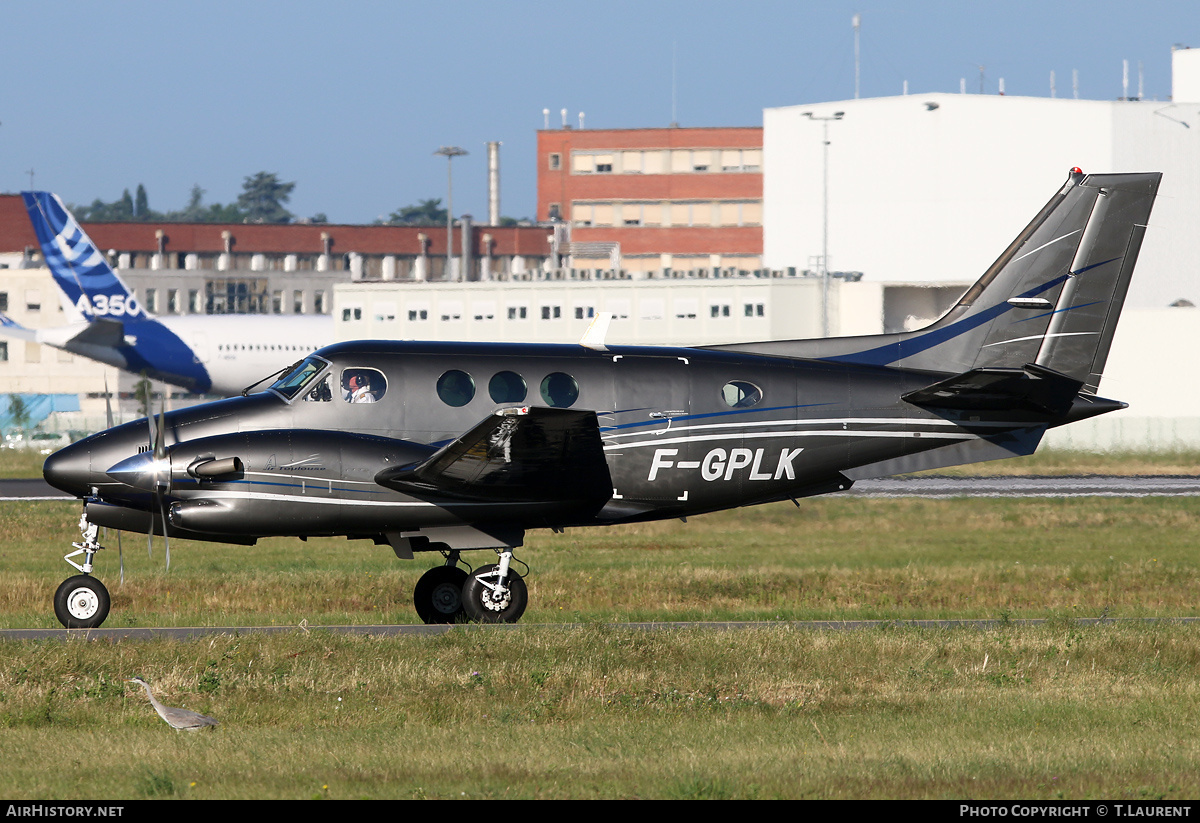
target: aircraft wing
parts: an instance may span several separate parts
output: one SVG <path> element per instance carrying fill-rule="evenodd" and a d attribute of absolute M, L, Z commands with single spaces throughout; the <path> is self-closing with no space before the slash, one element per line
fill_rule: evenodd
<path fill-rule="evenodd" d="M 612 486 L 595 412 L 554 408 L 526 407 L 500 409 L 458 438 L 437 451 L 425 461 L 380 472 L 375 478 L 381 485 L 422 498 L 444 496 L 489 502 L 528 501 L 575 503 L 594 501 L 598 506 L 612 495 Z"/>
<path fill-rule="evenodd" d="M 79 351 L 81 347 L 91 347 L 114 350 L 126 343 L 124 325 L 121 321 L 108 318 L 102 318 L 92 322 L 83 322 L 48 328 L 32 329 L 21 325 L 4 314 L 0 314 L 0 336 L 12 337 L 71 351 Z"/>

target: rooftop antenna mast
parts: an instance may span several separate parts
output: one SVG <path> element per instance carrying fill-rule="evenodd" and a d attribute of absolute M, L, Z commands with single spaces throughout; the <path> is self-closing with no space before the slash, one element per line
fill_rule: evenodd
<path fill-rule="evenodd" d="M 673 41 L 672 50 L 671 100 L 671 116 L 670 127 L 674 128 L 678 128 L 677 105 L 677 42 Z"/>
<path fill-rule="evenodd" d="M 860 99 L 860 38 L 861 16 L 859 13 L 854 13 L 852 20 L 852 24 L 854 35 L 855 76 L 854 99 Z"/>

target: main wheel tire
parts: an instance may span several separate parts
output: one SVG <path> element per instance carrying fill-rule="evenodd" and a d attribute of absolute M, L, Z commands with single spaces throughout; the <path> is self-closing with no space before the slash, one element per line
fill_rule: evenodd
<path fill-rule="evenodd" d="M 510 569 L 507 580 L 507 591 L 500 599 L 494 597 L 492 589 L 485 585 L 483 581 L 493 584 L 498 576 L 499 566 L 494 563 L 477 569 L 469 575 L 463 587 L 463 607 L 466 614 L 472 621 L 486 623 L 514 623 L 524 614 L 528 601 L 528 593 L 526 584 L 520 575 Z"/>
<path fill-rule="evenodd" d="M 107 617 L 110 609 L 111 599 L 106 587 L 97 579 L 89 575 L 76 575 L 64 581 L 58 588 L 54 597 L 54 608 L 56 616 L 62 625 L 69 629 L 99 627 Z"/>
<path fill-rule="evenodd" d="M 430 569 L 418 581 L 414 589 L 414 604 L 419 617 L 427 624 L 443 624 L 459 622 L 463 614 L 463 587 L 468 577 L 467 572 L 459 567 L 443 565 Z"/>

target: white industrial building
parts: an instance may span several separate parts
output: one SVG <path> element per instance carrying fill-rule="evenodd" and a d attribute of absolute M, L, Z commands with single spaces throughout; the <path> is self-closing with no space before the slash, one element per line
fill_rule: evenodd
<path fill-rule="evenodd" d="M 1107 101 L 935 93 L 774 108 L 764 111 L 764 265 L 774 269 L 793 267 L 819 269 L 824 256 L 829 269 L 862 271 L 864 283 L 907 284 L 951 284 L 964 287 L 979 277 L 1058 188 L 1072 167 L 1095 173 L 1161 171 L 1164 175 L 1100 392 L 1130 403 L 1130 409 L 1050 433 L 1046 443 L 1091 448 L 1200 448 L 1200 366 L 1193 354 L 1200 346 L 1200 179 L 1200 49 L 1174 51 L 1171 101 L 1123 100 Z"/>
<path fill-rule="evenodd" d="M 827 215 L 829 269 L 862 271 L 867 281 L 972 283 L 1002 251 L 1064 181 L 1073 166 L 1089 173 L 1161 171 L 1164 177 L 1128 300 L 1131 308 L 1164 307 L 1182 298 L 1200 306 L 1200 278 L 1193 272 L 1200 257 L 1200 233 L 1194 229 L 1200 213 L 1200 49 L 1174 51 L 1173 101 L 1110 101 L 934 93 L 773 108 L 764 111 L 764 264 L 772 269 L 817 267 L 824 248 L 823 233 Z M 827 168 L 823 141 L 827 130 Z"/>

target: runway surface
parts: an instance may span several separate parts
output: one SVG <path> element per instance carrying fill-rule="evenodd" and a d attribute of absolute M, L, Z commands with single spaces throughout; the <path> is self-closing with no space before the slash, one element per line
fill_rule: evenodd
<path fill-rule="evenodd" d="M 1200 496 L 1200 476 L 1027 476 L 949 477 L 927 476 L 911 478 L 888 478 L 859 481 L 845 494 L 864 497 L 1040 497 L 1119 496 L 1133 497 L 1152 496 Z M 16 500 L 73 499 L 39 479 L 0 479 L 0 501 Z"/>
<path fill-rule="evenodd" d="M 923 497 L 928 498 L 996 497 L 1038 498 L 1100 496 L 1105 497 L 1200 496 L 1200 476 L 1032 476 L 1024 477 L 939 477 L 893 478 L 859 481 L 846 495 L 871 498 Z M 454 630 L 505 630 L 551 626 L 565 630 L 581 627 L 575 624 L 464 625 L 458 626 L 408 624 L 385 626 L 319 626 L 139 628 L 78 630 L 50 629 L 20 629 L 0 630 L 0 639 L 40 640 L 72 638 L 110 641 L 160 639 L 185 639 L 222 634 L 263 634 L 319 631 L 376 636 L 430 636 Z M 865 630 L 889 626 L 928 629 L 966 628 L 983 630 L 999 626 L 999 620 L 918 620 L 910 621 L 826 621 L 706 623 L 684 622 L 611 624 L 610 628 L 644 630 L 687 629 L 739 630 L 783 626 L 801 630 Z M 72 499 L 38 479 L 0 480 L 0 500 L 65 500 Z M 1080 626 L 1119 622 L 1102 618 L 1075 620 Z M 1047 622 L 1043 620 L 1012 620 L 1010 625 L 1029 626 Z M 1191 623 L 1200 618 L 1183 618 L 1167 622 Z"/>

